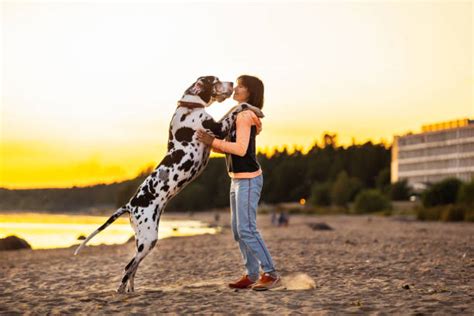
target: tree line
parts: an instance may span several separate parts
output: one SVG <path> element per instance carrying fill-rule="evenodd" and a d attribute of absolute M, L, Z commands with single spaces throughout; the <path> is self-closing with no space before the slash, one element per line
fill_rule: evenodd
<path fill-rule="evenodd" d="M 396 186 L 390 184 L 390 149 L 383 144 L 375 144 L 371 142 L 344 147 L 337 144 L 337 134 L 324 134 L 321 140 L 315 143 L 307 153 L 297 150 L 291 152 L 286 148 L 276 151 L 271 156 L 261 153 L 257 155 L 264 174 L 264 184 L 261 201 L 266 203 L 295 202 L 304 199 L 316 205 L 345 205 L 353 200 L 360 191 L 367 189 L 377 189 L 388 194 L 393 191 L 404 198 L 403 187 L 397 191 Z M 16 190 L 0 189 L 0 209 L 25 210 L 75 211 L 87 208 L 108 207 L 117 207 L 128 201 L 145 178 L 154 168 L 150 167 L 139 174 L 135 179 L 107 185 L 103 184 L 82 188 L 56 189 Z M 196 211 L 228 206 L 228 196 L 230 180 L 226 172 L 225 159 L 220 158 L 211 158 L 206 169 L 194 182 L 190 184 L 167 205 L 168 211 Z"/>

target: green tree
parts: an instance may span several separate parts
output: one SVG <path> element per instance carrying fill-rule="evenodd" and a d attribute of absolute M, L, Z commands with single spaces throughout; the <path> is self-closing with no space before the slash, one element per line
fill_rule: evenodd
<path fill-rule="evenodd" d="M 452 204 L 456 202 L 457 197 L 459 189 L 461 186 L 461 180 L 454 178 L 449 178 L 434 184 L 429 188 L 423 192 L 422 197 L 422 202 L 425 207 L 430 207 L 440 205 Z"/>
<path fill-rule="evenodd" d="M 391 208 L 390 203 L 386 196 L 384 195 L 378 190 L 370 189 L 372 190 L 364 190 L 358 194 L 355 200 L 354 208 L 357 213 L 369 213 L 387 210 Z"/>
<path fill-rule="evenodd" d="M 376 188 L 381 191 L 379 192 L 387 193 L 390 189 L 390 168 L 388 167 L 383 169 L 377 174 L 376 181 L 375 180 Z"/>
<path fill-rule="evenodd" d="M 349 202 L 351 193 L 348 175 L 345 171 L 340 172 L 332 186 L 330 194 L 332 203 L 341 206 L 345 206 Z"/>
<path fill-rule="evenodd" d="M 470 206 L 474 206 L 474 179 L 469 182 L 464 183 L 463 182 L 459 188 L 459 189 L 457 197 L 457 202 L 461 204 L 464 204 Z"/>
<path fill-rule="evenodd" d="M 328 181 L 324 183 L 316 183 L 312 186 L 310 200 L 309 199 L 310 204 L 317 206 L 328 206 L 331 204 L 331 200 L 330 193 L 331 185 Z"/>
<path fill-rule="evenodd" d="M 394 183 L 392 183 L 389 187 L 389 195 L 391 200 L 398 201 L 408 200 L 411 192 L 406 180 L 401 180 L 403 181 L 398 181 Z"/>

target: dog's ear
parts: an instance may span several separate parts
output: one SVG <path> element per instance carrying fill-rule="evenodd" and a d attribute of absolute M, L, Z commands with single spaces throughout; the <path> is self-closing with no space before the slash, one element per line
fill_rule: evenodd
<path fill-rule="evenodd" d="M 201 78 L 199 78 L 185 91 L 185 95 L 197 95 L 201 92 L 203 84 L 202 83 Z"/>
<path fill-rule="evenodd" d="M 218 78 L 214 76 L 207 76 L 203 77 L 200 77 L 198 81 L 200 81 L 202 85 L 202 88 L 198 95 L 205 103 L 209 103 L 213 94 L 214 85 L 219 82 Z"/>
<path fill-rule="evenodd" d="M 218 77 L 212 76 L 202 76 L 204 77 L 199 77 L 194 84 L 189 87 L 185 92 L 185 95 L 195 95 L 200 97 L 205 103 L 209 103 L 211 100 L 211 96 L 212 98 L 214 84 L 218 83 L 219 81 Z"/>

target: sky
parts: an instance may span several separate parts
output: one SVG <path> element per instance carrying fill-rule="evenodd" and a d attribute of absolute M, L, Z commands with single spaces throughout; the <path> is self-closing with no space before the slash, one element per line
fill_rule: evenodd
<path fill-rule="evenodd" d="M 313 2 L 283 1 L 235 2 L 177 1 L 118 2 L 110 1 L 83 2 L 1 1 L 0 128 L 0 188 L 36 188 L 81 186 L 129 179 L 148 166 L 156 166 L 165 155 L 169 121 L 184 90 L 201 75 L 214 75 L 225 81 L 234 81 L 241 74 L 257 75 L 265 84 L 263 131 L 257 140 L 259 150 L 268 152 L 283 147 L 309 149 L 326 132 L 337 133 L 340 145 L 373 141 L 390 145 L 394 135 L 420 131 L 421 125 L 474 116 L 473 91 L 474 86 L 473 53 L 473 5 L 471 1 L 317 1 Z M 231 99 L 211 106 L 208 111 L 218 120 L 234 103 Z"/>

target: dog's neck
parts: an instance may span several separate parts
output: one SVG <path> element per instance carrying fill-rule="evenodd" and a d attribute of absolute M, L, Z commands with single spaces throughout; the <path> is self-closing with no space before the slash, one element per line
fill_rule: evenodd
<path fill-rule="evenodd" d="M 182 101 L 178 101 L 178 107 L 184 107 L 190 109 L 201 108 L 205 108 L 205 106 L 199 103 L 187 102 Z"/>
<path fill-rule="evenodd" d="M 179 104 L 193 104 L 197 105 L 193 107 L 205 107 L 209 105 L 203 101 L 199 96 L 195 95 L 191 95 L 185 94 L 178 102 L 178 106 L 182 106 Z"/>

